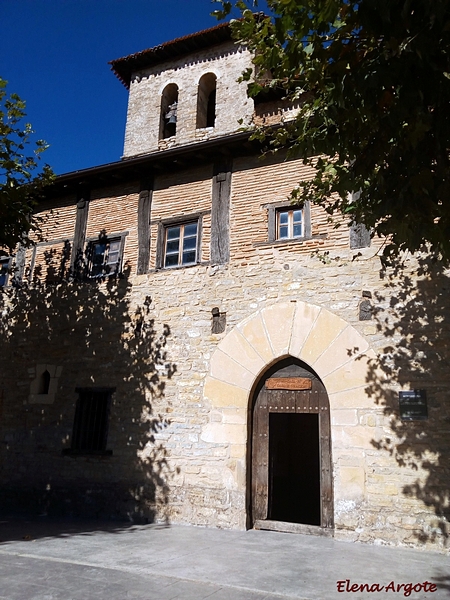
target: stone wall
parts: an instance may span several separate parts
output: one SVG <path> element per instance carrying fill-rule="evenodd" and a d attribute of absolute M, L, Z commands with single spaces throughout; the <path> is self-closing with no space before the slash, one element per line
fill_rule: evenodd
<path fill-rule="evenodd" d="M 253 388 L 269 366 L 288 355 L 297 356 L 312 366 L 323 380 L 330 398 L 335 509 L 335 536 L 349 539 L 444 549 L 448 536 L 449 418 L 447 405 L 449 318 L 447 302 L 448 274 L 436 265 L 425 275 L 426 256 L 406 260 L 398 269 L 382 270 L 378 256 L 379 243 L 357 252 L 349 249 L 348 227 L 335 228 L 319 208 L 311 207 L 312 239 L 269 243 L 267 235 L 267 203 L 283 201 L 303 171 L 299 161 L 262 163 L 256 158 L 237 158 L 233 165 L 230 222 L 231 258 L 226 266 L 209 264 L 209 235 L 212 165 L 156 178 L 152 206 L 152 255 L 149 273 L 136 277 L 138 183 L 91 192 L 87 235 L 127 231 L 124 259 L 126 276 L 98 283 L 45 282 L 45 262 L 34 286 L 3 293 L 2 347 L 0 352 L 1 442 L 0 468 L 3 506 L 32 506 L 38 511 L 171 521 L 223 527 L 246 527 L 249 490 L 248 452 Z M 78 387 L 114 387 L 107 444 L 111 456 L 78 456 L 61 453 L 70 447 Z M 199 212 L 205 212 L 200 264 L 178 269 L 155 269 L 156 226 L 159 220 Z M 400 389 L 427 389 L 429 419 L 410 423 L 399 420 L 397 393 Z M 52 403 L 33 396 L 33 382 L 43 364 L 51 366 L 56 389 Z M 74 198 L 55 206 L 69 238 L 73 236 Z M 212 333 L 212 309 L 218 307 L 227 322 L 224 333 Z M 53 245 L 47 240 L 55 264 L 62 253 L 59 228 Z M 372 307 L 371 319 L 360 321 L 360 303 L 368 297 Z M 50 219 L 47 232 L 56 231 Z M 42 264 L 38 254 L 34 271 Z"/>

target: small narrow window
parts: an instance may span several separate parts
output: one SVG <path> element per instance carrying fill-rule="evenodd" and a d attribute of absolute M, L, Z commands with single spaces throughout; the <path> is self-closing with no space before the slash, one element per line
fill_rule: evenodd
<path fill-rule="evenodd" d="M 191 223 L 181 224 L 174 226 L 170 226 L 165 229 L 165 246 L 164 267 L 170 267 L 196 264 L 197 260 L 198 221 Z"/>
<path fill-rule="evenodd" d="M 93 278 L 114 275 L 120 271 L 120 267 L 122 251 L 122 238 L 112 238 L 102 237 L 97 241 L 91 241 L 89 247 L 89 255 L 88 276 Z"/>
<path fill-rule="evenodd" d="M 178 104 L 178 86 L 175 84 L 168 84 L 162 93 L 161 102 L 160 131 L 159 135 L 160 139 L 165 139 L 176 135 Z"/>
<path fill-rule="evenodd" d="M 201 77 L 198 87 L 197 108 L 197 129 L 209 127 L 213 128 L 215 126 L 216 112 L 216 89 L 217 77 L 212 73 L 207 73 Z"/>
<path fill-rule="evenodd" d="M 224 312 L 221 313 L 219 307 L 214 307 L 212 310 L 212 316 L 211 333 L 216 334 L 223 333 L 226 328 L 226 313 Z"/>
<path fill-rule="evenodd" d="M 303 209 L 293 209 L 291 210 L 281 210 L 277 211 L 277 233 L 276 238 L 281 240 L 284 239 L 290 239 L 304 237 L 304 228 Z"/>
<path fill-rule="evenodd" d="M 48 395 L 49 391 L 51 377 L 49 372 L 50 371 L 46 370 L 40 375 L 38 394 L 43 394 Z"/>
<path fill-rule="evenodd" d="M 10 257 L 1 257 L 0 260 L 0 287 L 6 287 L 8 283 L 9 275 Z"/>
<path fill-rule="evenodd" d="M 75 416 L 72 439 L 71 451 L 83 453 L 97 453 L 106 451 L 109 412 L 111 396 L 114 389 L 99 390 L 83 389 L 78 390 L 79 396 L 76 406 Z"/>

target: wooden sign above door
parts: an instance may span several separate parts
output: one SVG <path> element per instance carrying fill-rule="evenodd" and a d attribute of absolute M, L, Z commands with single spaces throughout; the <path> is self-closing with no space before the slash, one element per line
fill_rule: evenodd
<path fill-rule="evenodd" d="M 270 378 L 266 380 L 265 385 L 266 389 L 277 390 L 310 390 L 312 387 L 312 380 L 307 378 L 295 377 L 282 377 L 280 378 Z"/>

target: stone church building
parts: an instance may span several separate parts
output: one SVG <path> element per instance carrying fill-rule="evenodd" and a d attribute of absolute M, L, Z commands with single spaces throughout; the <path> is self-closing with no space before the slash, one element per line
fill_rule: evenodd
<path fill-rule="evenodd" d="M 311 203 L 293 207 L 288 197 L 300 180 L 310 175 L 301 161 L 278 155 L 261 158 L 261 148 L 249 138 L 252 125 L 269 125 L 291 118 L 295 108 L 267 95 L 251 99 L 238 76 L 252 64 L 248 50 L 233 43 L 227 23 L 111 62 L 113 72 L 130 91 L 123 157 L 116 162 L 58 176 L 37 209 L 42 231 L 34 247 L 1 258 L 0 435 L 0 508 L 54 515 L 75 515 L 232 528 L 257 528 L 328 535 L 343 539 L 445 550 L 448 540 L 450 454 L 448 273 L 422 255 L 406 257 L 394 267 L 382 268 L 379 255 L 384 242 L 340 218 L 331 223 L 323 209 Z"/>

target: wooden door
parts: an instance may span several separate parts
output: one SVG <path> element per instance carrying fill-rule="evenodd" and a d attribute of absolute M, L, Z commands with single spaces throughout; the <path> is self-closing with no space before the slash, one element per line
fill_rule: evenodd
<path fill-rule="evenodd" d="M 254 526 L 265 527 L 269 522 L 282 521 L 315 526 L 327 529 L 333 528 L 333 507 L 329 403 L 325 388 L 316 375 L 302 365 L 294 363 L 271 371 L 257 391 L 253 409 L 252 452 L 252 518 Z M 285 469 L 281 461 L 286 461 Z M 285 447 L 280 451 L 279 446 Z"/>

